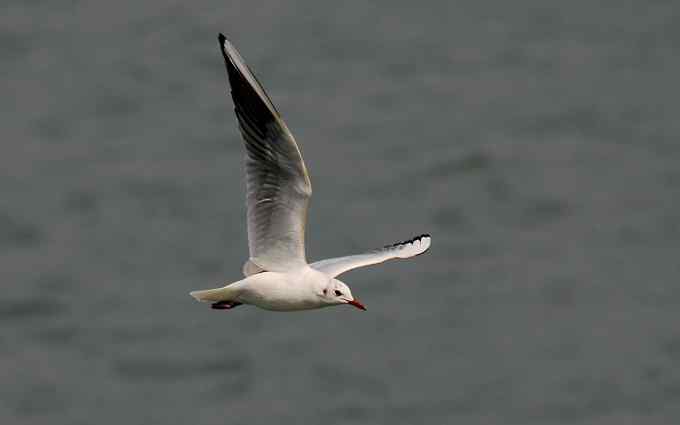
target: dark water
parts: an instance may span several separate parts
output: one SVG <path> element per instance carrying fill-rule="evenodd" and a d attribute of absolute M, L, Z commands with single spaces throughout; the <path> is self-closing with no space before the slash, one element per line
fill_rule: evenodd
<path fill-rule="evenodd" d="M 491 424 L 680 424 L 680 129 L 678 91 L 680 68 L 680 5 L 672 1 L 479 2 L 350 2 L 51 2 L 9 0 L 0 9 L 2 148 L 0 158 L 0 423 L 5 424 Z M 311 259 L 359 252 L 429 231 L 435 237 L 430 255 L 352 272 L 342 277 L 370 309 L 365 313 L 346 308 L 294 314 L 277 314 L 246 308 L 218 313 L 194 302 L 186 293 L 238 279 L 247 255 L 243 195 L 242 151 L 215 36 L 219 30 L 229 35 L 258 74 L 299 140 L 312 176 L 314 191 L 307 247 Z"/>

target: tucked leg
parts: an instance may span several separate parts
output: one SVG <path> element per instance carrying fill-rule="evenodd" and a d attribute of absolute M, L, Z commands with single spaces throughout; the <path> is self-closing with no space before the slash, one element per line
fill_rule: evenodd
<path fill-rule="evenodd" d="M 236 307 L 240 305 L 242 305 L 242 303 L 234 301 L 220 301 L 212 304 L 211 303 L 211 308 L 214 309 L 220 310 L 231 309 Z"/>

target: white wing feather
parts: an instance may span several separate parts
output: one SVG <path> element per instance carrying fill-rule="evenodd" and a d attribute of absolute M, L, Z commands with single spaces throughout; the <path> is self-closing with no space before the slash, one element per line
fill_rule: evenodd
<path fill-rule="evenodd" d="M 330 277 L 335 277 L 343 273 L 353 269 L 380 263 L 392 259 L 413 257 L 421 254 L 427 251 L 431 244 L 431 239 L 430 235 L 424 234 L 407 241 L 401 242 L 370 252 L 362 254 L 335 258 L 327 259 L 313 263 L 309 266 L 324 273 Z"/>

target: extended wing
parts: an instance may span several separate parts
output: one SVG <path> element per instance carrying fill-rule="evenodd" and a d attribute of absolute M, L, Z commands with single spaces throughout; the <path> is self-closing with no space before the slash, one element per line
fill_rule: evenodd
<path fill-rule="evenodd" d="M 330 277 L 335 277 L 347 271 L 357 268 L 380 263 L 392 259 L 413 257 L 421 254 L 425 252 L 429 249 L 431 243 L 431 239 L 430 235 L 424 234 L 407 241 L 401 242 L 376 250 L 367 253 L 342 257 L 328 259 L 312 263 L 311 267 L 324 273 Z"/>
<path fill-rule="evenodd" d="M 311 184 L 301 153 L 291 133 L 261 85 L 232 44 L 221 33 L 218 38 L 226 67 L 236 114 L 246 149 L 247 217 L 250 260 L 244 267 L 244 272 L 254 272 L 258 270 L 285 271 L 306 265 L 304 238 L 307 210 L 312 191 Z"/>

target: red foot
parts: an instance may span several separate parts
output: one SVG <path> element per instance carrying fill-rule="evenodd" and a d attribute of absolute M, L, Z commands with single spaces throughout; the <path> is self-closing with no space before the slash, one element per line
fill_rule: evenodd
<path fill-rule="evenodd" d="M 240 305 L 242 305 L 242 303 L 233 301 L 220 301 L 215 303 L 211 304 L 211 308 L 214 309 L 222 310 L 231 309 L 236 307 Z"/>

